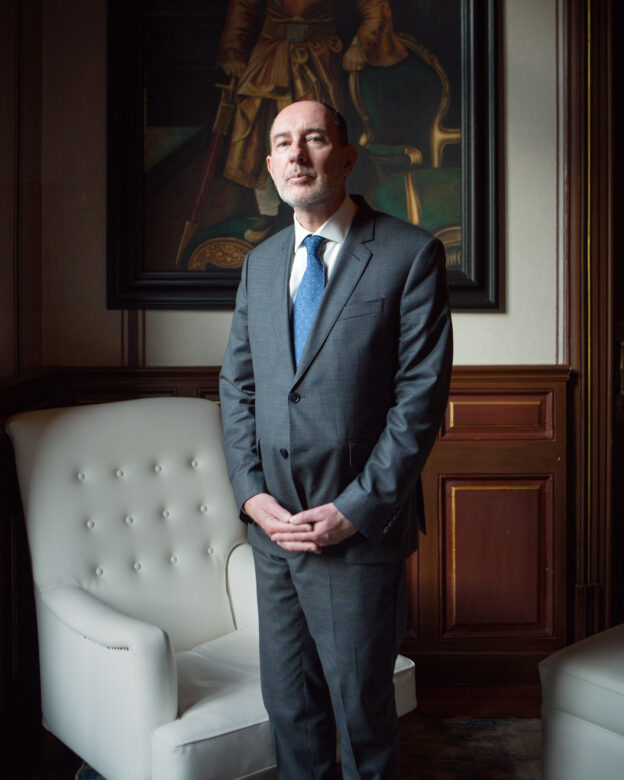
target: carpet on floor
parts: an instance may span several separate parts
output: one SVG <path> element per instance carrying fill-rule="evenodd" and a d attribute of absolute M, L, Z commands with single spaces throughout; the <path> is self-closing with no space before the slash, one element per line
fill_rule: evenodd
<path fill-rule="evenodd" d="M 458 717 L 446 718 L 423 718 L 414 712 L 401 718 L 401 745 L 400 780 L 541 780 L 542 727 L 540 719 L 500 718 L 495 719 Z M 84 763 L 75 776 L 75 780 L 103 780 L 105 779 Z"/>
<path fill-rule="evenodd" d="M 542 725 L 540 719 L 498 718 L 494 719 L 457 717 L 447 718 L 424 718 L 412 713 L 401 719 L 401 745 L 400 780 L 415 778 L 419 780 L 541 780 Z"/>

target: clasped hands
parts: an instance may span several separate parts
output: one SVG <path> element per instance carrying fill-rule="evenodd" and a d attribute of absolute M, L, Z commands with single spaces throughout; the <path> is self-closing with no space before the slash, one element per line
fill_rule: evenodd
<path fill-rule="evenodd" d="M 270 538 L 285 550 L 310 552 L 320 554 L 323 547 L 339 543 L 357 532 L 356 527 L 331 503 L 308 509 L 293 515 L 278 503 L 274 497 L 266 493 L 260 493 L 249 498 L 243 506 L 243 511 L 268 534 Z"/>

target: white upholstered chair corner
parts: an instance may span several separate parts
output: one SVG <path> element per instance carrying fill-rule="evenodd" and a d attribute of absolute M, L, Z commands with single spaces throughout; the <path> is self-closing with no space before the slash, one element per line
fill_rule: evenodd
<path fill-rule="evenodd" d="M 194 780 L 274 777 L 273 744 L 260 690 L 254 569 L 244 525 L 239 521 L 224 462 L 218 406 L 203 399 L 155 398 L 18 414 L 8 422 L 7 429 L 14 446 L 33 569 L 39 640 L 43 725 L 108 780 Z M 399 656 L 394 676 L 399 715 L 415 708 L 414 663 Z"/>
<path fill-rule="evenodd" d="M 621 780 L 624 776 L 624 623 L 577 642 L 556 652 L 542 661 L 539 666 L 542 692 L 543 750 L 544 780 L 587 780 L 594 777 L 603 780 Z"/>

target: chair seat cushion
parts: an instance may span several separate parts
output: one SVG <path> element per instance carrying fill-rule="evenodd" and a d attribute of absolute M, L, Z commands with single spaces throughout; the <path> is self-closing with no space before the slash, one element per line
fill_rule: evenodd
<path fill-rule="evenodd" d="M 155 730 L 152 740 L 152 777 L 164 780 L 172 777 L 196 780 L 209 776 L 214 779 L 252 776 L 275 765 L 272 739 L 260 687 L 257 627 L 246 627 L 177 655 L 180 718 Z"/>
<path fill-rule="evenodd" d="M 590 637 L 555 653 L 540 663 L 540 673 L 544 706 L 551 709 L 563 711 L 620 735 L 624 733 L 624 624 Z"/>
<path fill-rule="evenodd" d="M 256 626 L 249 626 L 177 655 L 180 718 L 155 730 L 152 739 L 152 780 L 168 780 L 172 777 L 188 780 L 201 780 L 208 775 L 215 780 L 258 776 L 275 766 L 272 737 L 261 694 L 258 651 L 258 631 Z M 400 655 L 396 663 L 394 677 L 397 714 L 402 715 L 415 708 L 414 662 Z"/>
<path fill-rule="evenodd" d="M 414 661 L 399 654 L 396 661 L 393 679 L 395 690 L 395 697 L 397 713 L 399 717 L 406 714 L 416 708 L 415 667 Z"/>

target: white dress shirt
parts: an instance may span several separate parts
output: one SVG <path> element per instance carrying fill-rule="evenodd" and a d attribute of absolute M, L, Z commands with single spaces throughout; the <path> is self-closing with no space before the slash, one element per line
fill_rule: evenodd
<path fill-rule="evenodd" d="M 321 246 L 320 251 L 326 274 L 326 286 L 334 269 L 337 259 L 358 207 L 351 198 L 347 195 L 340 207 L 313 235 L 319 235 L 326 239 Z M 294 216 L 295 241 L 294 246 L 294 257 L 291 269 L 289 285 L 290 312 L 292 308 L 300 284 L 307 267 L 307 250 L 302 240 L 311 232 L 302 226 Z"/>

